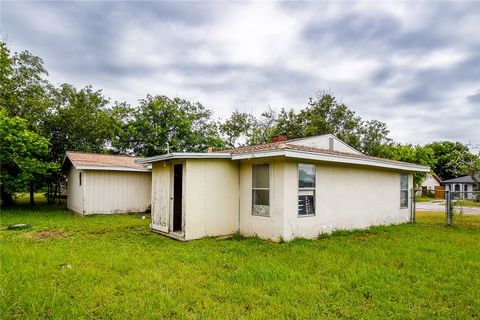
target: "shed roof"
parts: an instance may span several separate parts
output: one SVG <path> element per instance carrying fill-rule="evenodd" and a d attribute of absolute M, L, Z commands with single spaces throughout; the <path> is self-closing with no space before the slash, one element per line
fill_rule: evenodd
<path fill-rule="evenodd" d="M 72 151 L 67 151 L 62 167 L 64 167 L 67 159 L 76 169 L 95 170 L 102 170 L 125 171 L 151 171 L 148 167 L 142 164 L 135 162 L 137 160 L 141 160 L 141 157 L 135 157 L 120 155 L 99 154 L 82 152 Z"/>
<path fill-rule="evenodd" d="M 464 176 L 451 179 L 442 181 L 442 184 L 459 183 L 463 183 L 472 184 L 476 183 L 472 177 L 473 176 L 468 175 L 466 176 Z M 480 180 L 480 177 L 478 177 L 477 180 Z"/>
<path fill-rule="evenodd" d="M 389 163 L 393 164 L 411 166 L 419 166 L 416 164 L 375 157 L 369 156 L 362 154 L 329 150 L 312 147 L 305 146 L 301 145 L 297 145 L 293 143 L 296 140 L 286 140 L 288 141 L 275 142 L 249 146 L 226 150 L 221 152 L 228 152 L 234 155 L 246 154 L 265 151 L 284 150 L 292 150 L 301 151 L 320 154 L 327 155 L 338 156 L 348 158 L 357 159 L 361 159 L 373 161 L 380 161 L 385 163 Z"/>

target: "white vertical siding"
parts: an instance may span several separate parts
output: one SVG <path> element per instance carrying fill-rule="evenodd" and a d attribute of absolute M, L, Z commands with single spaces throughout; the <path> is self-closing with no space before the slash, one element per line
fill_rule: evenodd
<path fill-rule="evenodd" d="M 77 213 L 83 214 L 84 190 L 84 171 L 75 169 L 73 166 L 69 169 L 68 174 L 67 197 L 67 208 Z M 82 186 L 80 186 L 79 181 L 79 173 L 82 172 Z"/>
<path fill-rule="evenodd" d="M 83 172 L 83 176 L 85 192 L 85 206 L 84 208 L 85 214 L 106 214 L 136 212 L 145 212 L 150 207 L 151 197 L 151 172 L 134 172 L 112 171 L 89 170 Z"/>

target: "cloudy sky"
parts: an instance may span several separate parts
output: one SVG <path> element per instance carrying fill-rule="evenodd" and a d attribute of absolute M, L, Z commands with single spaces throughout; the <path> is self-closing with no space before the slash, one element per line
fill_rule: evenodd
<path fill-rule="evenodd" d="M 134 104 L 148 93 L 176 96 L 198 101 L 213 110 L 216 117 L 224 118 L 235 109 L 258 113 L 270 106 L 275 109 L 305 107 L 309 98 L 320 90 L 329 90 L 365 119 L 377 119 L 387 123 L 391 131 L 391 137 L 401 142 L 418 143 L 447 139 L 480 145 L 480 2 L 343 2 L 339 3 L 319 2 L 133 2 L 92 1 L 72 2 L 11 2 L 1 1 L 1 36 L 14 51 L 28 50 L 43 58 L 53 83 L 68 82 L 80 87 L 89 84 L 102 89 L 112 100 L 125 101 Z"/>

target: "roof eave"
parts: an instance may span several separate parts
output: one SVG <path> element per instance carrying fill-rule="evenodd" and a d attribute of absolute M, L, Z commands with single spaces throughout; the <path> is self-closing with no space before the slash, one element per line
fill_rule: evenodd
<path fill-rule="evenodd" d="M 412 172 L 430 172 L 430 168 L 425 166 L 410 164 L 390 163 L 392 162 L 370 159 L 366 159 L 356 158 L 338 155 L 323 154 L 304 151 L 292 150 L 270 150 L 266 151 L 238 154 L 232 154 L 232 160 L 241 160 L 267 157 L 282 156 L 292 158 L 311 160 L 328 162 L 361 165 L 376 167 L 393 169 Z"/>
<path fill-rule="evenodd" d="M 178 159 L 231 159 L 231 153 L 170 153 L 168 154 L 160 155 L 137 160 L 134 161 L 141 164 L 150 163 L 169 160 Z"/>
<path fill-rule="evenodd" d="M 114 171 L 120 171 L 141 172 L 151 172 L 151 169 L 144 167 L 146 168 L 138 167 L 139 168 L 131 167 L 111 166 L 102 166 L 82 165 L 74 165 L 75 168 L 79 170 L 93 170 Z"/>

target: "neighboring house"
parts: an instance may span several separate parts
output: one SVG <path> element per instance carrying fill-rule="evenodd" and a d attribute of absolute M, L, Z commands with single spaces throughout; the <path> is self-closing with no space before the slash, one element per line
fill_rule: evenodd
<path fill-rule="evenodd" d="M 74 212 L 85 215 L 92 214 L 106 214 L 136 212 L 145 212 L 150 208 L 151 196 L 151 171 L 147 166 L 134 162 L 142 158 L 123 156 L 97 154 L 68 151 L 62 164 L 62 170 L 66 173 L 68 194 L 67 199 L 67 207 Z"/>
<path fill-rule="evenodd" d="M 437 187 L 440 186 L 442 181 L 441 180 L 435 173 L 428 173 L 422 181 L 420 185 L 423 188 L 421 189 L 425 188 L 430 191 L 434 191 L 436 186 Z"/>
<path fill-rule="evenodd" d="M 417 195 L 428 196 L 430 193 L 430 195 L 434 194 L 435 190 L 442 185 L 441 184 L 441 179 L 434 173 L 430 173 L 425 176 L 425 178 L 421 181 L 420 185 L 420 189 L 417 191 Z"/>
<path fill-rule="evenodd" d="M 473 191 L 476 190 L 475 186 L 477 183 L 469 174 L 468 176 L 463 176 L 448 180 L 442 181 L 442 185 L 444 185 L 446 190 L 460 192 L 462 192 L 458 194 L 463 198 L 469 199 L 473 199 L 474 195 Z M 480 176 L 477 180 L 478 181 L 480 180 Z"/>
<path fill-rule="evenodd" d="M 410 215 L 410 190 L 413 186 L 413 172 L 429 172 L 429 168 L 419 165 L 366 156 L 349 146 L 332 135 L 324 135 L 285 141 L 285 137 L 276 137 L 275 142 L 210 153 L 173 153 L 137 160 L 138 163 L 152 164 L 152 230 L 183 240 L 189 240 L 209 236 L 229 235 L 239 231 L 246 235 L 275 240 L 283 239 L 289 240 L 295 237 L 315 238 L 321 233 L 341 229 L 365 228 L 374 225 L 387 225 L 407 222 Z"/>

